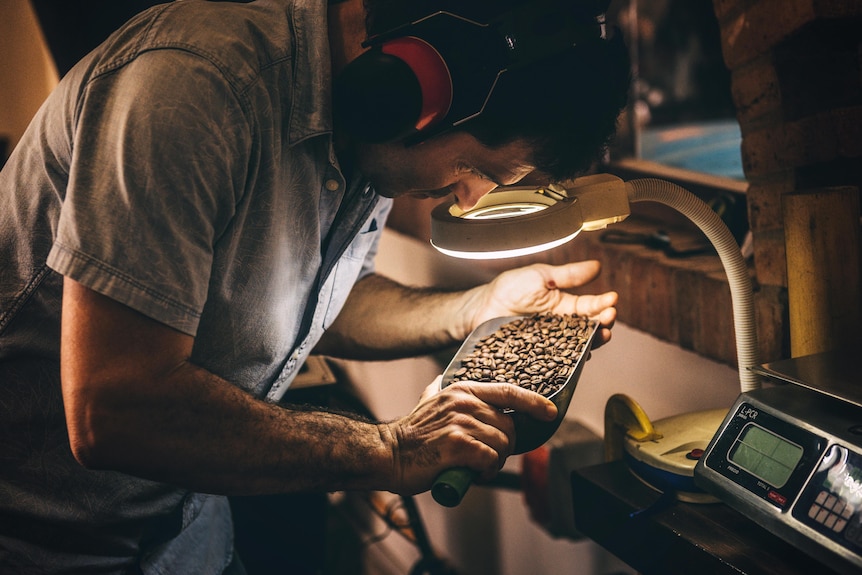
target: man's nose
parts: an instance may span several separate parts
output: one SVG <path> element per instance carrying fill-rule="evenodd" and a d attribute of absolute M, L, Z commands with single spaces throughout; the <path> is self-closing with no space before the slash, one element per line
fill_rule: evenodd
<path fill-rule="evenodd" d="M 474 177 L 475 178 L 466 178 L 450 185 L 450 189 L 457 199 L 457 204 L 459 208 L 466 211 L 474 207 L 482 197 L 497 187 L 497 184 L 486 179 Z"/>

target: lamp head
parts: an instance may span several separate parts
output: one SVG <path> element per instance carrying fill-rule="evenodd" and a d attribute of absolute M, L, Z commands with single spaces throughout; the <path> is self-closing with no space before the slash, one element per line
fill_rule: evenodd
<path fill-rule="evenodd" d="M 431 244 L 442 253 L 456 257 L 472 259 L 492 259 L 525 255 L 542 251 L 561 245 L 571 240 L 582 230 L 602 229 L 609 224 L 626 218 L 630 213 L 625 184 L 621 179 L 605 174 L 598 174 L 544 187 L 526 186 L 511 186 L 499 187 L 485 196 L 471 210 L 462 210 L 453 202 L 440 204 L 431 213 Z"/>

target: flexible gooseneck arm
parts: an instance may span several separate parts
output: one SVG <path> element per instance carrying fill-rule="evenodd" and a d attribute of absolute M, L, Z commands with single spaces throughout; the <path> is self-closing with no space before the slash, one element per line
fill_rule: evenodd
<path fill-rule="evenodd" d="M 760 380 L 749 368 L 760 364 L 756 333 L 752 285 L 748 270 L 738 244 L 720 217 L 704 202 L 692 193 L 677 185 L 663 180 L 647 178 L 628 181 L 626 185 L 630 202 L 653 201 L 664 204 L 680 212 L 696 224 L 707 237 L 715 248 L 724 267 L 730 285 L 741 392 L 747 392 L 761 387 Z"/>

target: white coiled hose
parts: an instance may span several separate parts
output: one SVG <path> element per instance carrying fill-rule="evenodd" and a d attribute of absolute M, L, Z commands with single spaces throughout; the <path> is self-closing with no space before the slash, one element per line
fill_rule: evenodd
<path fill-rule="evenodd" d="M 730 287 L 741 391 L 746 392 L 760 388 L 760 379 L 749 368 L 760 364 L 756 332 L 752 285 L 746 264 L 738 244 L 721 218 L 704 202 L 692 193 L 677 185 L 663 180 L 647 178 L 633 180 L 626 183 L 629 202 L 654 201 L 667 205 L 686 216 L 701 229 L 715 248 L 724 267 Z"/>

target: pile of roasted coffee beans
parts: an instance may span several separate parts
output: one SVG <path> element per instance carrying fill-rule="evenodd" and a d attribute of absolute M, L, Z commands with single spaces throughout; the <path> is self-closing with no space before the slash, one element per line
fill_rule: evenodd
<path fill-rule="evenodd" d="M 461 365 L 455 372 L 451 383 L 462 381 L 493 382 L 507 382 L 521 386 L 549 397 L 563 386 L 569 378 L 584 350 L 590 335 L 595 327 L 595 322 L 585 317 L 549 314 L 535 314 L 503 324 L 497 331 L 478 340 L 472 351 L 461 360 Z"/>

